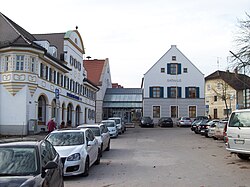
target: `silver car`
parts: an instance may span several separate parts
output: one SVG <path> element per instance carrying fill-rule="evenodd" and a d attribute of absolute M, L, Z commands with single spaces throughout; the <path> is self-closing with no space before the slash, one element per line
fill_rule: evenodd
<path fill-rule="evenodd" d="M 113 120 L 105 120 L 101 121 L 101 124 L 104 124 L 108 129 L 110 136 L 111 137 L 117 138 L 118 136 L 118 129 L 115 121 Z"/>
<path fill-rule="evenodd" d="M 98 145 L 98 141 L 95 137 L 93 132 L 89 129 L 63 129 L 61 130 L 56 130 L 50 133 L 46 138 L 54 147 L 59 154 L 61 158 L 64 165 L 64 176 L 71 176 L 80 174 L 84 176 L 88 176 L 89 172 L 89 168 L 94 164 L 100 164 L 100 155 L 101 151 Z"/>
<path fill-rule="evenodd" d="M 119 134 L 121 134 L 125 132 L 126 131 L 126 127 L 122 120 L 122 118 L 118 117 L 112 117 L 107 119 L 111 120 L 115 120 L 116 123 L 118 128 Z"/>
<path fill-rule="evenodd" d="M 101 151 L 101 152 L 105 151 L 109 151 L 110 149 L 110 135 L 107 127 L 103 124 L 82 124 L 84 125 L 80 125 L 76 128 L 88 128 L 92 130 L 94 134 L 98 141 L 99 147 Z M 102 153 L 101 154 L 102 157 Z"/>

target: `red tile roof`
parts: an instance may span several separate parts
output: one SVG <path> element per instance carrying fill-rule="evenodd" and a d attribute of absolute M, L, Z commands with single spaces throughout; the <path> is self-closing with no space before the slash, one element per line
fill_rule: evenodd
<path fill-rule="evenodd" d="M 97 86 L 98 86 L 102 85 L 101 74 L 102 76 L 103 69 L 105 65 L 106 60 L 101 60 L 95 59 L 93 60 L 85 60 L 83 61 L 83 65 L 87 72 L 87 78 Z"/>

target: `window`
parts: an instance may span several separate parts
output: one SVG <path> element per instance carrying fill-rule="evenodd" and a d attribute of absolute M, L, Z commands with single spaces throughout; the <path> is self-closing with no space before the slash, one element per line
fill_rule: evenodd
<path fill-rule="evenodd" d="M 176 56 L 172 56 L 172 61 L 176 61 Z"/>
<path fill-rule="evenodd" d="M 186 73 L 188 73 L 188 69 L 187 68 L 183 68 L 183 72 Z"/>
<path fill-rule="evenodd" d="M 181 64 L 175 63 L 168 63 L 167 66 L 167 74 L 174 75 L 181 74 Z"/>
<path fill-rule="evenodd" d="M 210 91 L 211 89 L 211 85 L 209 84 L 207 84 L 207 91 Z"/>
<path fill-rule="evenodd" d="M 214 102 L 218 101 L 217 100 L 217 96 L 214 96 Z"/>
<path fill-rule="evenodd" d="M 49 68 L 49 81 L 52 81 L 52 70 L 53 69 Z"/>
<path fill-rule="evenodd" d="M 10 56 L 6 56 L 5 59 L 5 66 L 4 71 L 9 71 L 10 60 Z"/>
<path fill-rule="evenodd" d="M 153 118 L 160 118 L 160 106 L 153 106 Z"/>
<path fill-rule="evenodd" d="M 163 98 L 163 87 L 150 87 L 150 98 Z"/>
<path fill-rule="evenodd" d="M 165 68 L 161 68 L 161 73 L 165 73 Z"/>
<path fill-rule="evenodd" d="M 22 70 L 20 71 L 24 70 L 24 55 L 17 55 L 16 58 L 16 69 L 17 71 Z"/>
<path fill-rule="evenodd" d="M 185 88 L 186 90 L 186 98 L 199 98 L 199 87 L 187 87 Z"/>
<path fill-rule="evenodd" d="M 31 72 L 35 73 L 33 72 L 35 72 L 35 58 L 33 57 L 31 57 Z"/>
<path fill-rule="evenodd" d="M 178 118 L 178 106 L 171 106 L 171 118 Z"/>
<path fill-rule="evenodd" d="M 191 118 L 195 118 L 196 116 L 196 106 L 189 106 L 189 117 Z"/>
<path fill-rule="evenodd" d="M 176 97 L 180 98 L 181 96 L 181 87 L 170 87 L 166 88 L 168 89 L 168 98 L 176 98 Z"/>
<path fill-rule="evenodd" d="M 44 66 L 41 62 L 40 67 L 40 77 L 43 78 L 44 74 Z"/>

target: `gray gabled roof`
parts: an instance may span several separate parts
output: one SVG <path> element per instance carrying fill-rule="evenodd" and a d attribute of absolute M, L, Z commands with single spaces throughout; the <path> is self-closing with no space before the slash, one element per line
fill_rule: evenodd
<path fill-rule="evenodd" d="M 50 55 L 45 48 L 41 47 L 33 41 L 37 41 L 36 37 L 35 36 L 31 34 L 20 26 L 6 16 L 0 12 L 0 48 L 4 48 L 13 46 L 18 47 L 29 47 L 38 49 L 44 51 L 45 55 L 49 58 L 53 60 L 58 64 L 64 68 L 68 70 L 72 70 L 64 64 L 59 58 L 56 58 Z"/>

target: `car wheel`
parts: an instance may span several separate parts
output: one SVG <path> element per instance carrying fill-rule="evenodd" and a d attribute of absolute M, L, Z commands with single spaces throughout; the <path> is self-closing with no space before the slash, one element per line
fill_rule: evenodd
<path fill-rule="evenodd" d="M 244 154 L 240 154 L 239 152 L 237 155 L 240 159 L 244 160 L 248 160 L 250 155 Z"/>
<path fill-rule="evenodd" d="M 218 140 L 217 139 L 219 138 L 216 138 L 214 135 L 213 138 L 214 140 Z"/>
<path fill-rule="evenodd" d="M 109 140 L 108 146 L 105 150 L 105 151 L 109 151 L 110 149 L 110 142 Z"/>
<path fill-rule="evenodd" d="M 90 162 L 89 164 L 89 159 L 87 156 L 85 163 L 84 173 L 82 174 L 85 178 L 86 177 L 89 175 L 89 171 L 90 165 L 89 167 Z"/>
<path fill-rule="evenodd" d="M 99 165 L 100 163 L 101 155 L 101 151 L 102 150 L 98 149 L 98 153 L 97 158 L 95 162 L 95 165 Z"/>

